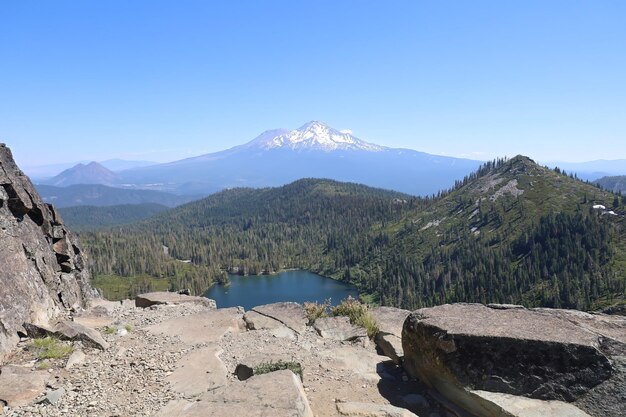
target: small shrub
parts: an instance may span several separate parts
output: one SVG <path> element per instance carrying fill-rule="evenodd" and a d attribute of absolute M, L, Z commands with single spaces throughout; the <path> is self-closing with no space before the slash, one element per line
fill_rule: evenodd
<path fill-rule="evenodd" d="M 290 362 L 279 361 L 273 362 L 263 363 L 254 368 L 254 375 L 258 375 L 286 369 L 291 370 L 295 374 L 299 376 L 302 381 L 303 379 L 303 372 L 302 368 L 300 364 L 296 362 Z"/>
<path fill-rule="evenodd" d="M 63 358 L 68 356 L 73 352 L 73 348 L 70 344 L 64 343 L 55 338 L 49 337 L 45 337 L 47 338 L 35 339 L 32 345 L 37 352 L 38 359 L 58 359 Z"/>
<path fill-rule="evenodd" d="M 132 324 L 125 324 L 124 327 L 125 330 L 130 333 L 131 332 L 135 329 L 134 328 Z"/>
<path fill-rule="evenodd" d="M 104 328 L 104 333 L 109 335 L 117 332 L 117 329 L 114 327 L 112 326 L 108 326 Z"/>
<path fill-rule="evenodd" d="M 51 367 L 50 363 L 46 360 L 43 360 L 36 365 L 36 368 L 39 370 L 46 370 L 50 368 Z"/>
<path fill-rule="evenodd" d="M 308 325 L 312 325 L 318 318 L 327 317 L 328 315 L 328 310 L 330 306 L 330 298 L 322 304 L 315 302 L 305 302 L 304 305 L 305 310 L 308 321 Z"/>
<path fill-rule="evenodd" d="M 352 324 L 360 326 L 366 329 L 369 337 L 373 337 L 379 330 L 377 323 L 371 314 L 368 310 L 368 306 L 351 297 L 349 297 L 335 307 L 332 308 L 331 313 L 334 316 L 347 316 Z"/>

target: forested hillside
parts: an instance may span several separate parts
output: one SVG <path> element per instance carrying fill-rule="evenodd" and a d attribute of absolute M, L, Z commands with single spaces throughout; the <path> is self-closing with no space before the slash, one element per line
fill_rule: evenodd
<path fill-rule="evenodd" d="M 599 185 L 603 188 L 612 192 L 626 194 L 626 174 L 621 176 L 609 176 L 603 177 L 593 182 Z"/>
<path fill-rule="evenodd" d="M 103 228 L 133 223 L 146 219 L 164 211 L 168 210 L 168 207 L 155 203 L 145 203 L 141 204 L 129 204 L 99 207 L 95 206 L 86 206 L 64 207 L 58 209 L 66 223 L 73 231 L 88 230 L 97 230 Z"/>
<path fill-rule="evenodd" d="M 524 156 L 489 163 L 457 184 L 452 190 L 430 198 L 417 198 L 358 185 L 325 180 L 304 179 L 280 188 L 229 190 L 166 212 L 138 224 L 82 235 L 83 242 L 88 248 L 92 267 L 96 274 L 135 276 L 142 274 L 169 279 L 171 287 L 190 286 L 200 291 L 218 279 L 223 280 L 225 270 L 248 274 L 269 273 L 287 268 L 302 268 L 354 283 L 371 301 L 411 308 L 457 301 L 498 302 L 591 309 L 623 298 L 626 278 L 626 245 L 624 237 L 624 199 L 556 171 L 540 167 Z"/>

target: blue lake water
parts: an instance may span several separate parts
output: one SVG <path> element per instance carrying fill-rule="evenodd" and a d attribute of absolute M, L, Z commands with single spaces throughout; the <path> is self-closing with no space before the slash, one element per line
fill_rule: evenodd
<path fill-rule="evenodd" d="M 275 275 L 247 276 L 229 275 L 231 284 L 227 286 L 214 285 L 204 295 L 215 300 L 219 308 L 241 306 L 248 310 L 255 306 L 284 301 L 292 301 L 300 303 L 307 301 L 323 302 L 327 299 L 331 299 L 331 303 L 335 305 L 349 296 L 358 299 L 358 292 L 353 286 L 303 270 L 294 270 L 279 273 Z"/>

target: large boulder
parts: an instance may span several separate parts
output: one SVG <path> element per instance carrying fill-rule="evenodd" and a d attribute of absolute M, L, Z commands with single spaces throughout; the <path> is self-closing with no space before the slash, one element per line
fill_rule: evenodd
<path fill-rule="evenodd" d="M 151 293 L 145 293 L 136 296 L 135 301 L 136 307 L 144 308 L 156 305 L 166 304 L 173 305 L 188 303 L 198 304 L 214 310 L 216 307 L 215 301 L 204 297 L 186 295 L 173 292 L 153 292 Z"/>
<path fill-rule="evenodd" d="M 109 348 L 109 344 L 104 339 L 100 333 L 94 329 L 85 326 L 79 323 L 70 321 L 61 321 L 51 326 L 40 326 L 29 323 L 24 324 L 27 334 L 31 337 L 45 337 L 49 336 L 64 340 L 80 341 L 87 346 L 93 347 L 98 349 L 105 350 Z"/>
<path fill-rule="evenodd" d="M 469 390 L 496 392 L 545 400 L 573 401 L 588 393 L 590 389 L 609 379 L 615 371 L 605 353 L 618 353 L 623 351 L 623 341 L 626 334 L 626 319 L 608 316 L 595 318 L 585 313 L 546 309 L 492 308 L 477 304 L 453 304 L 417 310 L 409 315 L 404 324 L 402 337 L 404 353 L 404 366 L 408 373 L 435 388 L 451 401 L 478 416 L 488 415 Z"/>
<path fill-rule="evenodd" d="M 90 276 L 85 264 L 82 253 L 76 241 L 63 224 L 61 217 L 51 205 L 44 203 L 30 181 L 15 164 L 10 151 L 4 144 L 0 144 L 0 358 L 19 341 L 18 334 L 24 322 L 44 324 L 66 310 L 80 310 L 97 294 L 90 286 Z"/>

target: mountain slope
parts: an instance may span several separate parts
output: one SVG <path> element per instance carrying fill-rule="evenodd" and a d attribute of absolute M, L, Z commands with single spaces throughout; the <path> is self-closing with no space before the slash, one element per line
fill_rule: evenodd
<path fill-rule="evenodd" d="M 201 196 L 188 195 L 182 196 L 158 191 L 148 190 L 125 189 L 110 187 L 104 185 L 88 184 L 80 184 L 63 187 L 59 187 L 39 184 L 35 186 L 45 202 L 54 204 L 57 207 L 67 207 L 87 205 L 94 206 L 107 206 L 127 204 L 134 204 L 155 203 L 164 205 L 168 207 L 173 207 L 201 198 Z"/>
<path fill-rule="evenodd" d="M 481 164 L 477 161 L 432 155 L 411 150 L 387 148 L 366 142 L 346 132 L 341 132 L 319 122 L 311 122 L 295 130 L 278 129 L 265 132 L 250 142 L 227 150 L 154 166 L 124 171 L 120 175 L 124 183 L 141 184 L 161 184 L 162 190 L 174 190 L 180 193 L 209 193 L 229 188 L 279 186 L 304 178 L 331 178 L 335 180 L 360 183 L 375 187 L 391 189 L 415 195 L 428 195 L 452 186 L 454 182 L 474 170 Z"/>
<path fill-rule="evenodd" d="M 626 194 L 626 175 L 620 176 L 611 176 L 603 177 L 593 182 L 601 186 L 605 189 L 617 193 L 622 193 Z"/>
<path fill-rule="evenodd" d="M 229 190 L 161 214 L 148 221 L 118 230 L 86 235 L 85 243 L 96 251 L 93 268 L 100 273 L 120 273 L 120 262 L 133 264 L 134 273 L 146 271 L 130 257 L 125 260 L 124 253 L 158 253 L 164 244 L 175 259 L 191 259 L 193 263 L 246 273 L 270 272 L 287 268 L 302 268 L 352 282 L 375 302 L 412 308 L 457 301 L 516 303 L 589 309 L 623 298 L 626 278 L 626 250 L 623 201 L 613 212 L 600 206 L 610 207 L 615 196 L 596 187 L 539 166 L 524 156 L 487 164 L 478 171 L 457 183 L 454 189 L 435 198 L 417 198 L 358 185 L 325 180 L 303 180 L 278 188 Z"/>
<path fill-rule="evenodd" d="M 45 181 L 45 184 L 62 187 L 77 184 L 112 184 L 120 180 L 117 174 L 96 162 L 91 162 L 87 164 L 80 163 L 62 172 L 49 180 Z"/>

